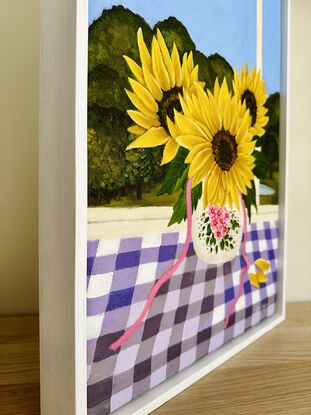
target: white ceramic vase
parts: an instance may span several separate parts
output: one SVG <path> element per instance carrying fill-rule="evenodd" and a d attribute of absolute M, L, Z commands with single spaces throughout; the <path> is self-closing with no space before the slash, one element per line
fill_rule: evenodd
<path fill-rule="evenodd" d="M 231 208 L 227 207 L 221 208 L 218 206 L 209 205 L 204 211 L 201 198 L 198 203 L 197 209 L 193 212 L 193 218 L 192 237 L 195 251 L 198 257 L 207 264 L 220 264 L 230 261 L 236 257 L 239 251 L 241 243 L 243 230 L 243 215 L 241 209 Z"/>

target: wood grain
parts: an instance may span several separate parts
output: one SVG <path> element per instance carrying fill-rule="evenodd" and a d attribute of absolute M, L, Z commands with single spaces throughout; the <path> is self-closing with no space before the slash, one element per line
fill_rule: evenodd
<path fill-rule="evenodd" d="M 224 414 L 237 415 L 249 414 L 256 415 L 268 414 L 273 415 L 306 415 L 311 413 L 311 302 L 307 303 L 294 303 L 288 305 L 287 318 L 285 322 L 240 353 L 154 412 L 153 415 L 188 415 L 192 413 L 199 415 L 220 415 Z M 0 412 L 4 415 L 39 415 L 39 368 L 38 319 L 35 315 L 21 317 L 0 317 Z"/>

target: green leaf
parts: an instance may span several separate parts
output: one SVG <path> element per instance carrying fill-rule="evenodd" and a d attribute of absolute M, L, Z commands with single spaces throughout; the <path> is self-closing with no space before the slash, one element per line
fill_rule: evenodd
<path fill-rule="evenodd" d="M 246 195 L 243 195 L 243 200 L 244 200 L 248 215 L 249 222 L 251 222 L 251 207 L 252 205 L 255 206 L 257 212 L 256 194 L 256 190 L 254 181 L 252 181 L 251 184 L 252 184 L 252 188 L 251 189 L 247 189 L 248 191 Z"/>
<path fill-rule="evenodd" d="M 187 166 L 187 167 L 184 171 L 181 177 L 177 179 L 175 186 L 172 192 L 173 193 L 174 193 L 180 190 L 185 188 L 188 178 L 188 174 L 189 166 Z"/>
<path fill-rule="evenodd" d="M 262 179 L 267 178 L 269 175 L 270 169 L 270 165 L 269 161 L 263 152 L 256 150 L 252 153 L 255 158 L 255 163 L 256 165 L 254 169 L 254 174 L 255 174 L 257 178 Z"/>
<path fill-rule="evenodd" d="M 174 223 L 178 223 L 178 224 L 185 220 L 187 218 L 186 199 L 186 192 L 184 189 L 180 194 L 178 199 L 175 204 L 173 208 L 173 213 L 168 225 L 169 226 L 173 225 Z M 201 183 L 192 189 L 191 194 L 192 208 L 192 212 L 196 209 L 198 202 L 201 197 L 202 193 L 202 187 Z"/>
<path fill-rule="evenodd" d="M 232 228 L 234 230 L 240 226 L 238 222 L 237 221 L 232 219 L 230 222 L 231 222 Z"/>
<path fill-rule="evenodd" d="M 178 190 L 185 187 L 187 180 L 187 175 L 188 167 L 184 161 L 188 154 L 188 150 L 182 147 L 180 147 L 176 156 L 175 157 L 166 168 L 166 172 L 162 184 L 162 186 L 158 194 L 159 195 L 168 194 L 172 194 Z"/>
<path fill-rule="evenodd" d="M 220 245 L 221 250 L 224 250 L 224 240 L 221 240 Z"/>

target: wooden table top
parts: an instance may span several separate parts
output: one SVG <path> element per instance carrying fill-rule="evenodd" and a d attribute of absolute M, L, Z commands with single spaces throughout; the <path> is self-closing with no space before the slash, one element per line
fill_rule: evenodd
<path fill-rule="evenodd" d="M 311 302 L 288 304 L 286 321 L 263 337 L 154 412 L 153 415 L 208 415 L 228 415 L 258 414 L 272 415 L 276 414 L 297 415 L 311 414 Z M 39 415 L 39 365 L 38 316 L 14 316 L 0 318 L 0 415 Z"/>

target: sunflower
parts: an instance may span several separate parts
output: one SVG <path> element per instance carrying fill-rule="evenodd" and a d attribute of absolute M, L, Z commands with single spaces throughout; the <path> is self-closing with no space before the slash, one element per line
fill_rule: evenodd
<path fill-rule="evenodd" d="M 135 123 L 127 131 L 139 137 L 129 145 L 127 149 L 165 145 L 163 154 L 162 165 L 169 162 L 176 156 L 179 146 L 172 135 L 176 132 L 173 125 L 174 110 L 181 111 L 180 97 L 198 81 L 198 65 L 194 66 L 192 52 L 183 54 L 182 65 L 175 42 L 170 54 L 159 28 L 156 35 L 152 38 L 151 55 L 144 41 L 142 29 L 138 28 L 137 39 L 141 63 L 141 67 L 128 56 L 123 56 L 136 79 L 129 78 L 132 91 L 126 90 L 127 95 L 137 110 L 127 110 L 128 114 Z"/>
<path fill-rule="evenodd" d="M 267 99 L 267 94 L 265 86 L 265 82 L 261 79 L 261 72 L 253 68 L 250 73 L 248 70 L 248 65 L 244 65 L 246 66 L 240 70 L 240 77 L 236 69 L 234 71 L 234 78 L 233 85 L 234 91 L 238 98 L 243 104 L 245 103 L 247 109 L 249 109 L 251 117 L 251 128 L 253 135 L 262 136 L 265 132 L 264 128 L 267 124 L 269 119 L 266 115 L 269 110 L 264 106 Z"/>
<path fill-rule="evenodd" d="M 183 114 L 175 110 L 175 122 L 179 132 L 176 136 L 176 141 L 182 146 L 189 150 L 185 162 L 189 164 L 189 178 L 193 177 L 193 187 L 203 180 L 203 208 L 210 204 L 225 206 L 227 203 L 231 208 L 234 203 L 238 209 L 240 205 L 239 195 L 247 193 L 247 187 L 251 189 L 251 182 L 254 178 L 253 170 L 255 160 L 252 155 L 255 145 L 255 141 L 251 141 L 253 137 L 249 130 L 250 124 L 250 114 L 235 96 L 232 97 L 227 85 L 226 78 L 224 78 L 221 88 L 217 79 L 215 80 L 214 93 L 204 90 L 197 82 L 195 86 L 195 92 L 186 94 L 180 98 Z"/>

